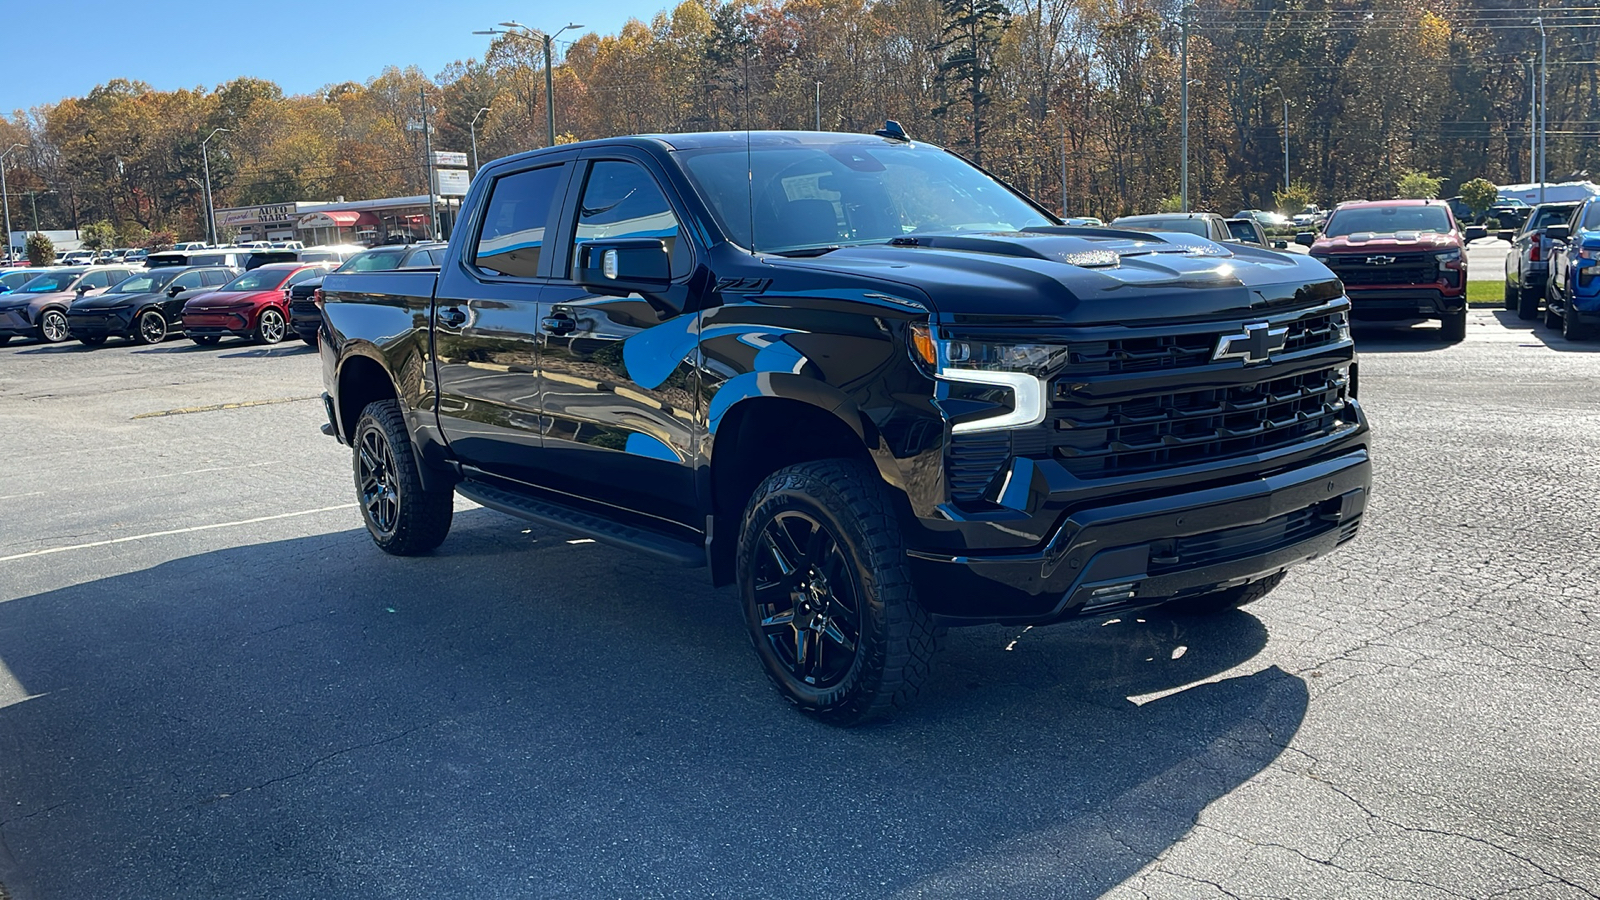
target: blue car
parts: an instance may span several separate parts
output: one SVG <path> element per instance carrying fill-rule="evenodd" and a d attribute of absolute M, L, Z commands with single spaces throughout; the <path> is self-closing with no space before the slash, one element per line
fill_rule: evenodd
<path fill-rule="evenodd" d="M 1547 327 L 1558 328 L 1568 340 L 1584 340 L 1593 337 L 1600 326 L 1600 196 L 1586 201 L 1573 215 L 1563 242 L 1555 247 L 1550 263 L 1544 323 Z"/>
<path fill-rule="evenodd" d="M 45 270 L 38 268 L 2 268 L 0 272 L 0 294 L 8 293 L 24 284 Z"/>

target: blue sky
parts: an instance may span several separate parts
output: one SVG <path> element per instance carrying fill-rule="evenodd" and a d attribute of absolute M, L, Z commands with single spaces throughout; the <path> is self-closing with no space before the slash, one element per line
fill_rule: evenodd
<path fill-rule="evenodd" d="M 489 38 L 470 33 L 509 19 L 552 30 L 574 21 L 602 34 L 615 33 L 631 16 L 646 20 L 670 4 L 664 0 L 591 0 L 582 4 L 534 4 L 501 0 L 449 0 L 439 3 L 287 0 L 201 3 L 160 0 L 141 4 L 88 0 L 62 4 L 21 1 L 7 4 L 4 32 L 12 37 L 0 52 L 0 110 L 8 119 L 13 111 L 85 94 L 96 85 L 118 77 L 144 81 L 158 89 L 211 88 L 242 75 L 274 80 L 288 93 L 305 93 L 330 83 L 367 80 L 387 65 L 417 65 L 434 77 L 451 61 L 482 56 Z"/>

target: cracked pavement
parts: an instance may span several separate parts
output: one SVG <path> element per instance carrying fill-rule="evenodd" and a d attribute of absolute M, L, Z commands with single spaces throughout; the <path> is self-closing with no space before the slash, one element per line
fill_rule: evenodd
<path fill-rule="evenodd" d="M 353 508 L 347 451 L 318 433 L 320 404 L 298 401 L 152 417 L 148 413 L 307 396 L 319 387 L 318 361 L 306 348 L 72 347 L 0 347 L 0 623 L 0 892 L 18 900 L 217 897 L 1462 898 L 1600 897 L 1600 662 L 1594 526 L 1600 483 L 1600 344 L 1575 345 L 1498 312 L 1473 311 L 1466 344 L 1442 347 L 1429 330 L 1361 329 L 1361 393 L 1374 427 L 1375 486 L 1362 536 L 1336 554 L 1295 570 L 1277 591 L 1249 609 L 1201 621 L 1135 613 L 1044 628 L 977 628 L 951 632 L 920 703 L 890 723 L 845 732 L 817 725 L 785 708 L 760 675 L 729 591 L 712 591 L 705 577 L 460 503 L 452 537 L 430 558 L 390 559 L 371 546 Z"/>

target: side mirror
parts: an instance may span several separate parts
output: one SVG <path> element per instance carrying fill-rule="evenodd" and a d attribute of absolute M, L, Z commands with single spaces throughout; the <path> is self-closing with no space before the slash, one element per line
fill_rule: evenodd
<path fill-rule="evenodd" d="M 1315 243 L 1316 237 L 1316 232 L 1298 232 L 1295 237 L 1295 244 L 1309 247 Z"/>
<path fill-rule="evenodd" d="M 1570 225 L 1549 225 L 1545 230 L 1545 236 L 1554 241 L 1566 241 L 1570 235 Z"/>
<path fill-rule="evenodd" d="M 1284 240 L 1272 240 L 1272 248 L 1276 250 L 1284 250 L 1289 246 L 1288 241 Z"/>
<path fill-rule="evenodd" d="M 79 297 L 81 297 L 87 293 L 91 288 L 85 284 L 79 284 L 76 288 L 76 292 Z"/>
<path fill-rule="evenodd" d="M 1503 229 L 1497 232 L 1497 238 L 1508 243 L 1515 243 L 1515 230 Z"/>
<path fill-rule="evenodd" d="M 187 289 L 185 286 L 178 285 L 174 285 L 169 287 L 166 292 L 168 297 L 175 297 L 182 293 Z"/>
<path fill-rule="evenodd" d="M 1486 238 L 1488 233 L 1486 228 L 1480 225 L 1467 226 L 1464 233 L 1464 237 L 1466 241 L 1470 242 Z"/>
<path fill-rule="evenodd" d="M 580 246 L 574 278 L 578 285 L 599 294 L 622 296 L 634 293 L 645 294 L 658 293 L 668 288 L 671 282 L 670 261 L 664 241 L 656 238 L 641 238 L 594 241 Z"/>

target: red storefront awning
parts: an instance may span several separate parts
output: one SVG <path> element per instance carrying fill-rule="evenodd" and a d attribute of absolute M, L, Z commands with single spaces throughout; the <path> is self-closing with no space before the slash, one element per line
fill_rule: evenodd
<path fill-rule="evenodd" d="M 361 213 L 356 211 L 333 211 L 331 212 L 315 212 L 301 218 L 297 224 L 300 229 L 306 229 L 336 227 L 353 227 L 361 217 Z"/>

